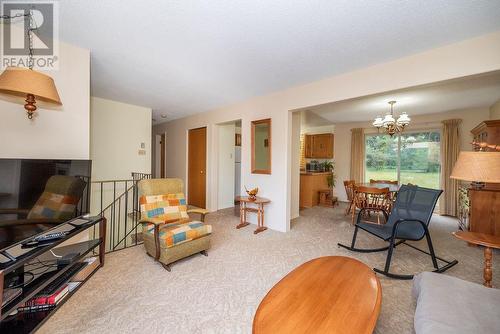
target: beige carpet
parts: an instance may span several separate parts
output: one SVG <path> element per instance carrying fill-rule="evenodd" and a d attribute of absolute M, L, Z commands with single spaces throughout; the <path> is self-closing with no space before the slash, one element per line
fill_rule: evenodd
<path fill-rule="evenodd" d="M 293 223 L 291 232 L 285 234 L 269 230 L 258 235 L 253 234 L 254 225 L 241 230 L 234 229 L 239 220 L 228 210 L 209 215 L 208 220 L 213 226 L 212 246 L 208 257 L 197 255 L 173 264 L 171 273 L 166 271 L 145 254 L 142 245 L 108 255 L 105 267 L 99 271 L 40 329 L 41 333 L 250 333 L 254 313 L 260 301 L 274 284 L 294 268 L 308 260 L 325 255 L 343 255 L 356 257 L 371 267 L 383 267 L 386 253 L 363 254 L 353 253 L 337 247 L 337 241 L 348 243 L 351 239 L 353 228 L 343 214 L 343 206 L 332 209 L 318 207 L 300 212 L 302 216 Z M 455 220 L 436 216 L 431 225 L 431 231 L 438 256 L 459 259 L 459 264 L 446 273 L 481 284 L 482 278 L 482 250 L 467 246 L 449 234 L 456 229 Z M 414 302 L 411 293 L 411 281 L 393 280 L 381 276 L 383 291 L 382 309 L 375 333 L 413 333 Z M 411 272 L 433 269 L 429 258 L 406 246 L 396 248 L 392 270 L 399 272 Z M 360 246 L 373 246 L 383 244 L 363 232 L 359 232 Z M 494 275 L 494 286 L 500 286 L 500 275 Z M 499 268 L 499 256 L 494 256 L 494 269 Z"/>

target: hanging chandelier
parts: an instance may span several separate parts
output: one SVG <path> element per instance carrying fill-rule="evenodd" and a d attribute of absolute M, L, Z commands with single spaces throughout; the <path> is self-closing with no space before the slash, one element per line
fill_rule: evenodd
<path fill-rule="evenodd" d="M 387 113 L 384 118 L 377 116 L 372 124 L 380 131 L 380 128 L 384 128 L 386 133 L 392 136 L 397 133 L 403 132 L 404 128 L 409 124 L 411 120 L 409 116 L 404 112 L 401 114 L 397 120 L 394 118 L 394 114 L 393 107 L 396 101 L 389 101 L 390 109 L 390 113 Z"/>

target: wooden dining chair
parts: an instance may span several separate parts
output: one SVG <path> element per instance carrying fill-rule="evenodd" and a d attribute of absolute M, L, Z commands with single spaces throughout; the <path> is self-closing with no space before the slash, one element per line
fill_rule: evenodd
<path fill-rule="evenodd" d="M 377 218 L 377 224 L 381 224 L 380 216 L 383 215 L 385 219 L 384 223 L 386 222 L 391 210 L 392 206 L 392 199 L 390 193 L 389 188 L 381 188 L 361 186 L 356 186 L 354 189 L 354 208 L 352 216 L 352 221 L 354 225 L 355 215 L 356 209 L 365 212 L 368 217 L 372 214 L 376 214 Z"/>
<path fill-rule="evenodd" d="M 353 180 L 346 180 L 345 182 L 344 180 L 344 185 L 347 196 L 347 197 L 349 204 L 346 210 L 345 215 L 348 215 L 351 211 L 353 209 L 354 191 L 355 181 Z"/>
<path fill-rule="evenodd" d="M 396 180 L 378 180 L 370 179 L 370 184 L 391 184 L 398 185 L 398 181 Z M 396 199 L 396 193 L 391 193 L 390 196 L 392 201 L 394 202 Z"/>

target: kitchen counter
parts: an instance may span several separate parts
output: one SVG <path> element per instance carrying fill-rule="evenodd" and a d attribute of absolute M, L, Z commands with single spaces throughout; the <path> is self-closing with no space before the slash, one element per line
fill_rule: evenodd
<path fill-rule="evenodd" d="M 331 172 L 327 172 L 311 171 L 301 171 L 300 174 L 303 175 L 327 175 L 331 174 Z"/>
<path fill-rule="evenodd" d="M 319 205 L 319 191 L 321 190 L 328 189 L 327 176 L 331 174 L 331 172 L 325 172 L 301 171 L 300 176 L 300 204 L 299 204 L 301 208 L 308 208 Z"/>

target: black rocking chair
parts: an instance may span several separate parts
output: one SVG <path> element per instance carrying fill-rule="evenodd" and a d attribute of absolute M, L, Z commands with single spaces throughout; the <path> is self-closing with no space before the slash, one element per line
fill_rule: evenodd
<path fill-rule="evenodd" d="M 434 272 L 441 273 L 447 270 L 458 263 L 458 260 L 448 261 L 443 259 L 435 255 L 428 227 L 437 201 L 443 190 L 431 189 L 408 185 L 402 185 L 399 191 L 395 202 L 386 224 L 380 225 L 360 221 L 364 210 L 361 210 L 358 214 L 354 232 L 352 242 L 350 247 L 339 243 L 338 245 L 352 251 L 369 253 L 372 252 L 388 251 L 384 270 L 374 268 L 374 271 L 392 278 L 401 279 L 412 279 L 414 275 L 403 275 L 390 272 L 390 266 L 394 248 L 400 244 L 404 244 L 421 252 L 431 256 L 432 262 L 435 269 Z M 363 249 L 355 248 L 355 244 L 359 228 L 389 243 L 389 246 L 375 249 Z M 425 235 L 429 252 L 418 248 L 405 242 L 409 240 L 414 241 L 421 240 Z M 443 266 L 439 268 L 437 260 L 447 263 Z"/>

